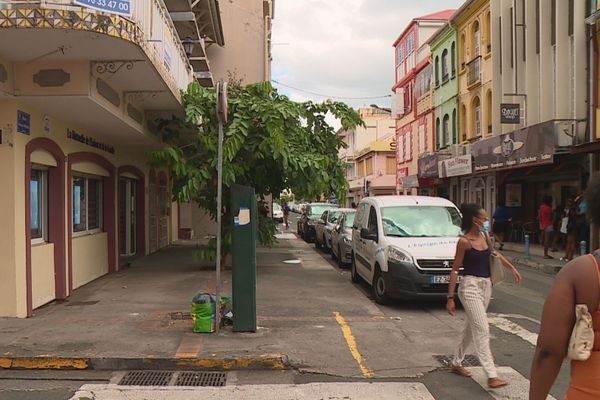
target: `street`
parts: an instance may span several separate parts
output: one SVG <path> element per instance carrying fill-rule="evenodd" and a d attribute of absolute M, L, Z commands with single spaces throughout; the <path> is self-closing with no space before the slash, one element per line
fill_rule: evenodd
<path fill-rule="evenodd" d="M 418 303 L 398 300 L 387 306 L 378 306 L 372 299 L 370 287 L 365 283 L 353 285 L 349 282 L 349 269 L 339 268 L 327 254 L 295 237 L 290 230 L 279 235 L 281 248 L 259 249 L 260 254 L 277 254 L 293 247 L 307 270 L 331 276 L 332 280 L 314 284 L 331 294 L 328 305 L 340 310 L 339 314 L 331 317 L 320 316 L 311 308 L 309 318 L 291 310 L 281 310 L 281 315 L 262 316 L 259 303 L 259 324 L 266 327 L 264 342 L 265 351 L 278 348 L 290 357 L 293 368 L 280 371 L 239 370 L 226 372 L 225 388 L 137 387 L 118 385 L 125 371 L 30 371 L 8 370 L 0 371 L 0 399 L 146 399 L 157 398 L 173 399 L 194 398 L 231 399 L 235 398 L 290 399 L 344 398 L 411 399 L 526 399 L 530 365 L 544 297 L 552 282 L 552 276 L 522 267 L 524 282 L 520 288 L 506 281 L 496 289 L 488 314 L 492 328 L 492 348 L 501 376 L 511 381 L 510 387 L 488 392 L 481 367 L 473 367 L 474 379 L 465 379 L 452 374 L 435 356 L 449 356 L 462 326 L 462 311 L 454 318 L 446 313 L 443 300 Z M 281 328 L 302 322 L 307 337 L 276 337 L 276 326 Z M 568 384 L 568 368 L 564 368 L 552 392 L 555 399 L 561 398 Z M 355 306 L 339 303 L 358 302 Z M 365 392 L 365 382 L 372 383 Z"/>

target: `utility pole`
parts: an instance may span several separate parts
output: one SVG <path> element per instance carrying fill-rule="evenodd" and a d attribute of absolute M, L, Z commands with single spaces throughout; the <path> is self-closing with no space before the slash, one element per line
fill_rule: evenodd
<path fill-rule="evenodd" d="M 215 295 L 216 299 L 215 312 L 215 330 L 218 334 L 220 326 L 220 310 L 219 310 L 221 286 L 221 257 L 222 235 L 222 193 L 223 145 L 223 139 L 224 135 L 223 130 L 228 118 L 227 89 L 227 82 L 221 80 L 216 84 L 217 97 L 216 108 L 218 120 L 218 159 L 217 170 L 218 174 L 217 181 L 217 226 L 216 271 L 216 282 Z"/>

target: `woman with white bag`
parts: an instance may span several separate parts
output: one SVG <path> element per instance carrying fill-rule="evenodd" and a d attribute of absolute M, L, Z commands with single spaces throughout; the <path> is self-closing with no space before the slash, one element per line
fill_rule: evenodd
<path fill-rule="evenodd" d="M 545 400 L 559 372 L 565 356 L 571 359 L 571 382 L 565 398 L 569 400 L 596 400 L 600 398 L 600 253 L 596 253 L 579 257 L 568 263 L 557 275 L 553 286 L 545 302 L 535 356 L 533 360 L 531 376 L 530 393 L 530 400 Z M 585 195 L 587 202 L 589 215 L 596 226 L 600 225 L 600 178 L 596 178 L 590 184 Z"/>
<path fill-rule="evenodd" d="M 452 361 L 452 372 L 464 377 L 469 377 L 473 374 L 462 365 L 468 346 L 473 343 L 478 358 L 488 378 L 488 387 L 494 389 L 506 386 L 510 382 L 499 379 L 490 347 L 489 326 L 486 313 L 491 297 L 492 289 L 492 283 L 502 280 L 504 268 L 508 268 L 511 272 L 517 285 L 521 282 L 521 275 L 514 266 L 499 253 L 494 250 L 489 235 L 489 218 L 485 210 L 477 204 L 466 204 L 461 207 L 463 236 L 459 239 L 449 285 L 446 308 L 449 314 L 454 316 L 456 310 L 454 296 L 460 268 L 463 268 L 463 278 L 459 286 L 458 293 L 466 315 L 465 327 L 454 357 Z"/>

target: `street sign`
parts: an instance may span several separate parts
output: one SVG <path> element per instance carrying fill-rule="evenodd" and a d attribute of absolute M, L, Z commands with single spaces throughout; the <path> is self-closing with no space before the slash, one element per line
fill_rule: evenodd
<path fill-rule="evenodd" d="M 131 16 L 132 14 L 131 0 L 74 0 L 74 3 L 90 8 L 105 12 L 123 15 L 126 16 Z"/>

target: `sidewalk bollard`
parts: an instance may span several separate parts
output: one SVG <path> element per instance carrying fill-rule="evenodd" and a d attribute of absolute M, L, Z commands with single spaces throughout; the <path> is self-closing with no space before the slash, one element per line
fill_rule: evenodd
<path fill-rule="evenodd" d="M 525 242 L 525 253 L 524 258 L 527 260 L 531 259 L 530 258 L 530 235 L 528 234 L 526 234 L 524 238 Z"/>
<path fill-rule="evenodd" d="M 580 244 L 580 255 L 584 255 L 587 254 L 587 245 L 586 241 L 581 241 Z"/>

